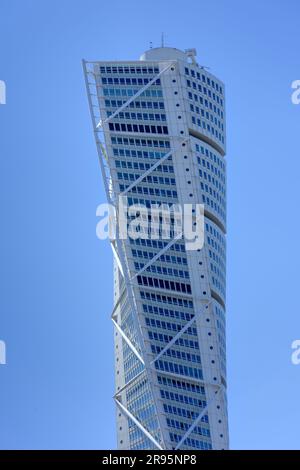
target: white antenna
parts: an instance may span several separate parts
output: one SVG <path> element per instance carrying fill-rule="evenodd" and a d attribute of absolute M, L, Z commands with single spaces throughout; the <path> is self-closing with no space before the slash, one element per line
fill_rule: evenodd
<path fill-rule="evenodd" d="M 161 37 L 161 46 L 163 49 L 164 45 L 164 32 L 162 32 Z"/>

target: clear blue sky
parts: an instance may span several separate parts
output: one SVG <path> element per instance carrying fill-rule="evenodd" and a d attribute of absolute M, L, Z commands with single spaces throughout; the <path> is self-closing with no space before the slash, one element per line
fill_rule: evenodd
<path fill-rule="evenodd" d="M 161 32 L 165 31 L 167 45 L 179 48 L 196 47 L 199 60 L 226 83 L 228 143 L 228 374 L 231 448 L 300 448 L 299 432 L 300 412 L 299 402 L 300 368 L 291 364 L 291 341 L 300 338 L 299 291 L 299 155 L 300 107 L 291 103 L 291 82 L 300 78 L 299 32 L 300 28 L 300 5 L 298 0 L 224 0 L 208 1 L 68 0 L 0 0 L 0 79 L 7 83 L 7 105 L 0 107 L 1 264 L 0 339 L 6 340 L 8 365 L 0 367 L 0 448 L 115 448 L 112 327 L 109 319 L 112 307 L 112 256 L 109 244 L 96 238 L 96 206 L 105 199 L 91 126 L 80 60 L 136 59 L 152 43 L 159 46 Z"/>

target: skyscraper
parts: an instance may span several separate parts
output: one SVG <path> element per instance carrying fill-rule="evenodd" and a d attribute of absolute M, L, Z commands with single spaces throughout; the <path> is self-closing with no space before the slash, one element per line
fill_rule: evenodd
<path fill-rule="evenodd" d="M 151 49 L 143 54 L 139 61 L 83 62 L 89 101 L 102 174 L 108 200 L 118 210 L 119 195 L 126 196 L 129 205 L 138 204 L 148 207 L 153 204 L 204 204 L 204 247 L 196 250 L 187 250 L 184 237 L 177 237 L 167 240 L 154 237 L 122 238 L 118 236 L 111 243 L 114 254 L 114 305 L 112 317 L 115 328 L 115 369 L 117 417 L 117 445 L 121 449 L 228 449 L 228 430 L 226 392 L 225 300 L 226 252 L 226 184 L 224 84 L 196 62 L 196 52 L 193 48 L 184 52 L 174 48 L 162 47 Z"/>

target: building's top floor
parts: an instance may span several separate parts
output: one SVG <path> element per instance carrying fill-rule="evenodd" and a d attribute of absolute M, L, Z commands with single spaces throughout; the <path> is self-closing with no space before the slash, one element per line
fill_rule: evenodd
<path fill-rule="evenodd" d="M 224 83 L 204 67 L 198 64 L 196 60 L 196 49 L 189 49 L 182 51 L 176 48 L 166 47 L 160 47 L 147 50 L 141 55 L 139 60 L 125 61 L 85 61 L 88 63 L 99 67 L 98 73 L 103 74 L 121 75 L 132 74 L 137 75 L 158 74 L 160 70 L 160 64 L 164 64 L 166 62 L 178 62 L 180 65 L 180 70 L 187 75 L 189 75 L 193 78 L 198 78 L 205 82 L 217 83 L 216 88 L 224 89 Z"/>
<path fill-rule="evenodd" d="M 157 48 L 152 48 L 145 52 L 140 56 L 140 61 L 159 61 L 178 60 L 186 62 L 196 63 L 195 59 L 196 55 L 196 49 L 187 49 L 186 51 L 182 51 L 176 48 L 166 47 L 159 47 Z"/>

